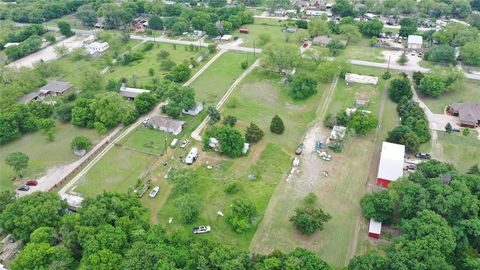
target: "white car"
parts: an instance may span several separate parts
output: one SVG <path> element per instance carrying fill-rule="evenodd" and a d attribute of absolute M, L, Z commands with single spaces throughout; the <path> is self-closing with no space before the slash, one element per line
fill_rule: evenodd
<path fill-rule="evenodd" d="M 209 233 L 211 231 L 211 227 L 209 226 L 198 226 L 200 227 L 195 227 L 192 229 L 192 233 L 195 234 Z"/>
<path fill-rule="evenodd" d="M 149 195 L 150 198 L 155 198 L 159 191 L 159 186 L 155 186 L 152 190 Z"/>
<path fill-rule="evenodd" d="M 189 144 L 189 140 L 188 139 L 184 139 L 181 144 L 180 147 L 180 148 L 184 148 Z"/>

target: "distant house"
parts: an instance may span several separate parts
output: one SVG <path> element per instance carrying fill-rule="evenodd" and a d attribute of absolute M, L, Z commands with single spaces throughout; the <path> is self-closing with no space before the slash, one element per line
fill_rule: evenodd
<path fill-rule="evenodd" d="M 183 109 L 182 112 L 184 114 L 195 116 L 199 114 L 203 109 L 203 103 L 199 102 L 197 102 L 193 108 L 189 109 Z"/>
<path fill-rule="evenodd" d="M 314 38 L 313 39 L 313 44 L 318 45 L 324 46 L 328 45 L 331 41 L 331 39 L 327 36 L 318 36 Z"/>
<path fill-rule="evenodd" d="M 109 44 L 106 42 L 93 42 L 91 43 L 86 45 L 85 48 L 86 49 L 88 53 L 92 55 L 100 53 L 108 49 L 109 48 Z"/>
<path fill-rule="evenodd" d="M 183 126 L 185 123 L 184 121 L 180 121 L 170 118 L 162 116 L 153 116 L 147 120 L 147 125 L 148 125 L 155 129 L 176 135 L 180 134 L 182 132 Z"/>
<path fill-rule="evenodd" d="M 130 100 L 134 100 L 139 94 L 144 93 L 148 93 L 151 91 L 144 89 L 127 87 L 125 83 L 122 83 L 121 88 L 120 86 L 119 94 L 124 97 Z"/>
<path fill-rule="evenodd" d="M 306 10 L 305 13 L 307 16 L 320 16 L 327 13 L 328 12 L 317 10 Z"/>
<path fill-rule="evenodd" d="M 44 86 L 40 88 L 35 92 L 26 95 L 21 98 L 20 97 L 19 103 L 23 103 L 24 104 L 30 102 L 28 101 L 36 100 L 40 100 L 48 96 L 56 96 L 63 95 L 68 92 L 74 88 L 74 85 L 66 81 L 55 80 L 50 82 Z"/>
<path fill-rule="evenodd" d="M 381 230 L 382 226 L 382 222 L 375 221 L 374 219 L 370 219 L 369 226 L 368 236 L 376 239 L 380 238 Z"/>
<path fill-rule="evenodd" d="M 480 125 L 480 103 L 455 103 L 448 107 L 448 112 L 453 115 L 459 117 L 460 124 L 461 126 L 472 127 L 479 127 Z"/>
<path fill-rule="evenodd" d="M 409 35 L 408 38 L 407 47 L 408 49 L 417 50 L 422 48 L 423 44 L 423 38 L 422 36 L 414 35 Z"/>

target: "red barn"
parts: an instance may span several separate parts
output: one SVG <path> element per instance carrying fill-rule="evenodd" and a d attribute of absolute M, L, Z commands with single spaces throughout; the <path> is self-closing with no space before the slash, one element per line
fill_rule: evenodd
<path fill-rule="evenodd" d="M 399 178 L 403 176 L 404 160 L 405 150 L 405 146 L 403 145 L 386 142 L 383 142 L 382 147 L 380 160 L 377 178 L 377 185 L 380 185 L 386 187 L 391 183 L 389 182 L 395 181 Z"/>
<path fill-rule="evenodd" d="M 373 238 L 377 239 L 380 237 L 381 231 L 382 223 L 374 220 L 375 219 L 370 219 L 368 236 Z"/>

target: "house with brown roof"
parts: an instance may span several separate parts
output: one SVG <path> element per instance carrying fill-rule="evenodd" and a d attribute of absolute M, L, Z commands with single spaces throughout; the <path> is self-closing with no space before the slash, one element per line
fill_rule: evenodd
<path fill-rule="evenodd" d="M 458 116 L 459 118 L 460 124 L 461 126 L 472 127 L 476 127 L 480 126 L 480 103 L 455 103 L 448 107 L 448 113 L 454 116 Z"/>
<path fill-rule="evenodd" d="M 24 104 L 30 102 L 28 101 L 36 100 L 40 100 L 48 96 L 58 96 L 63 95 L 68 92 L 72 90 L 74 87 L 74 85 L 66 81 L 54 80 L 40 88 L 36 91 L 28 94 L 19 99 L 19 103 L 23 103 Z"/>

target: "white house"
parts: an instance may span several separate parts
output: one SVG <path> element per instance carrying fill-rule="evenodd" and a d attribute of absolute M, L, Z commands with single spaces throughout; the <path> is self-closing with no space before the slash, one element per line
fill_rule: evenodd
<path fill-rule="evenodd" d="M 172 133 L 173 135 L 177 135 L 181 133 L 185 122 L 172 119 L 167 117 L 161 116 L 154 116 L 147 120 L 147 124 L 151 126 L 152 128 L 169 133 Z"/>
<path fill-rule="evenodd" d="M 108 49 L 109 48 L 109 44 L 106 42 L 93 42 L 91 43 L 86 45 L 85 48 L 89 54 L 90 53 L 91 55 L 95 54 L 100 53 Z"/>
<path fill-rule="evenodd" d="M 199 114 L 203 109 L 203 103 L 199 102 L 197 102 L 193 108 L 189 109 L 183 109 L 182 112 L 184 114 L 195 116 Z"/>
<path fill-rule="evenodd" d="M 382 147 L 380 160 L 378 172 L 377 177 L 377 185 L 386 187 L 392 182 L 403 176 L 404 160 L 405 150 L 405 146 L 403 145 L 386 142 L 383 142 Z"/>
<path fill-rule="evenodd" d="M 407 48 L 410 49 L 414 50 L 421 49 L 423 44 L 423 38 L 422 36 L 414 35 L 409 35 L 408 38 L 408 43 Z"/>
<path fill-rule="evenodd" d="M 372 76 L 361 75 L 352 73 L 346 73 L 345 76 L 345 80 L 347 83 L 347 85 L 351 83 L 355 83 L 368 84 L 377 85 L 378 81 L 378 77 Z"/>

